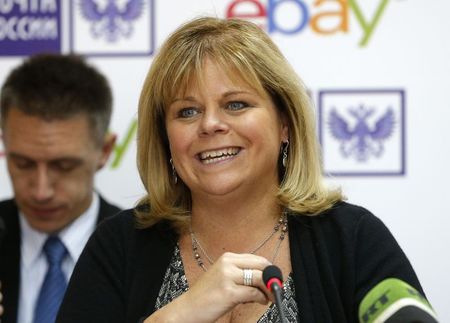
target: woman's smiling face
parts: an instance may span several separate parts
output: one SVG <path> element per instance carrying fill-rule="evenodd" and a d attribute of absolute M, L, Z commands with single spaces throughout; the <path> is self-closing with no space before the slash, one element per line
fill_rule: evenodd
<path fill-rule="evenodd" d="M 213 195 L 223 195 L 245 188 L 250 189 L 276 187 L 278 183 L 278 173 L 277 164 L 282 142 L 288 140 L 288 128 L 269 95 L 265 93 L 260 93 L 237 77 L 232 79 L 217 65 L 210 60 L 206 60 L 201 73 L 202 82 L 196 82 L 184 92 L 176 96 L 167 108 L 165 121 L 172 159 L 178 175 L 189 188 L 193 197 L 204 194 Z"/>

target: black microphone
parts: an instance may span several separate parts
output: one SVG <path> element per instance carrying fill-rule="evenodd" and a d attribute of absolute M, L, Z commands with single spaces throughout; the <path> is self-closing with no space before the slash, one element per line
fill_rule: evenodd
<path fill-rule="evenodd" d="M 282 275 L 281 271 L 278 267 L 274 265 L 270 265 L 263 270 L 263 280 L 266 286 L 273 294 L 275 299 L 275 303 L 278 309 L 279 314 L 281 323 L 288 323 L 283 311 L 282 304 L 282 300 L 283 296 L 282 294 L 283 290 L 282 289 L 283 285 L 282 280 Z"/>
<path fill-rule="evenodd" d="M 389 278 L 380 282 L 368 292 L 361 302 L 359 308 L 359 322 L 364 323 L 438 323 L 436 315 L 427 300 L 414 288 L 405 282 L 395 278 Z"/>

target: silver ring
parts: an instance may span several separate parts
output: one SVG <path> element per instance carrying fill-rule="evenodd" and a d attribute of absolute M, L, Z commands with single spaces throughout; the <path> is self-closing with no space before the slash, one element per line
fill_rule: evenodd
<path fill-rule="evenodd" d="M 243 281 L 245 286 L 252 286 L 253 273 L 252 269 L 243 269 Z"/>

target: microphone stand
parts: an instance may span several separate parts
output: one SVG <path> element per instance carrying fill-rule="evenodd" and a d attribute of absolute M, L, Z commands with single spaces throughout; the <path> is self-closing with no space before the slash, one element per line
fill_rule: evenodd
<path fill-rule="evenodd" d="M 277 283 L 273 283 L 271 287 L 272 289 L 273 294 L 275 298 L 275 303 L 278 309 L 280 320 L 281 323 L 288 323 L 288 322 L 285 316 L 282 306 L 282 288 Z"/>

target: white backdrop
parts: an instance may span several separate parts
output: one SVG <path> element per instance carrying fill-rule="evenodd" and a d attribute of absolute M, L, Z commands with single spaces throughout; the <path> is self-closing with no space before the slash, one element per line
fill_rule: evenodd
<path fill-rule="evenodd" d="M 331 174 L 328 179 L 342 186 L 350 202 L 367 207 L 387 224 L 412 262 L 428 297 L 443 322 L 450 321 L 450 309 L 446 292 L 450 289 L 450 260 L 447 249 L 450 245 L 450 239 L 447 234 L 450 225 L 449 182 L 450 149 L 447 132 L 450 119 L 450 37 L 449 1 L 443 0 L 423 1 L 415 0 L 241 0 L 233 9 L 235 14 L 256 13 L 258 8 L 264 11 L 265 17 L 251 18 L 270 34 L 308 86 L 316 105 L 320 123 L 326 169 Z M 84 21 L 79 9 L 69 7 L 77 2 L 62 1 L 62 52 L 73 50 L 87 54 L 90 62 L 106 74 L 112 84 L 115 100 L 111 129 L 118 134 L 120 144 L 108 167 L 98 174 L 97 187 L 108 199 L 124 207 L 132 207 L 143 191 L 135 166 L 135 138 L 133 128 L 140 89 L 152 59 L 151 53 L 180 23 L 197 16 L 206 14 L 225 17 L 234 0 L 193 0 L 147 1 L 140 17 L 136 18 L 131 35 L 112 42 L 100 37 L 92 42 L 88 21 Z M 343 145 L 349 153 L 350 143 L 343 143 L 331 135 L 330 112 L 334 110 L 353 130 L 357 119 L 351 112 L 362 106 L 359 114 L 366 131 L 356 133 L 363 144 L 359 161 L 355 152 L 342 156 Z M 366 138 L 390 108 L 394 119 L 390 136 L 375 143 Z M 11 197 L 11 190 L 0 141 L 0 199 Z M 0 83 L 23 57 L 3 55 L 0 59 Z M 360 44 L 365 34 L 369 38 L 365 44 Z M 131 135 L 129 145 L 125 145 L 127 134 Z M 308 22 L 302 30 L 298 30 L 303 21 Z M 128 1 L 117 0 L 119 7 Z M 368 148 L 378 149 L 378 156 Z M 98 0 L 100 7 L 107 2 Z M 0 37 L 0 47 L 5 46 Z M 68 24 L 73 20 L 73 28 Z"/>

